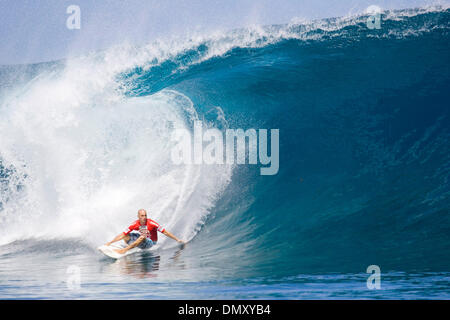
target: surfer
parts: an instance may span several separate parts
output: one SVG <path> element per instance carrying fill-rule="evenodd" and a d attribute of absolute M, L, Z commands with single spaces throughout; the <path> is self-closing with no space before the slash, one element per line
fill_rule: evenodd
<path fill-rule="evenodd" d="M 180 243 L 185 245 L 185 242 L 179 239 L 164 228 L 160 225 L 151 219 L 147 218 L 147 212 L 143 209 L 138 210 L 138 219 L 131 225 L 127 229 L 127 230 L 118 235 L 111 241 L 105 244 L 108 246 L 117 241 L 124 240 L 127 244 L 126 248 L 118 249 L 113 249 L 117 252 L 121 254 L 125 254 L 129 250 L 133 248 L 138 247 L 142 249 L 146 249 L 151 247 L 157 243 L 157 231 L 158 231 Z M 139 231 L 137 232 L 131 232 L 133 231 Z"/>

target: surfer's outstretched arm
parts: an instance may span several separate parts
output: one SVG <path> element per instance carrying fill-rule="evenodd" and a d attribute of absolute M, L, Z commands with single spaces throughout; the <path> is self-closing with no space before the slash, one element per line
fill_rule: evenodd
<path fill-rule="evenodd" d="M 171 238 L 176 241 L 182 244 L 186 244 L 185 243 L 184 241 L 179 239 L 175 236 L 166 230 L 165 229 L 162 233 L 170 238 Z"/>
<path fill-rule="evenodd" d="M 119 241 L 125 238 L 127 236 L 123 233 L 122 233 L 118 235 L 113 239 L 113 240 L 105 244 L 108 246 L 115 242 Z"/>

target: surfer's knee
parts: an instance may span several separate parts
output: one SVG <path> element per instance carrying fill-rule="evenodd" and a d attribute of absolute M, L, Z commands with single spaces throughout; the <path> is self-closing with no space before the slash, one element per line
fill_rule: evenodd
<path fill-rule="evenodd" d="M 135 240 L 130 246 L 133 247 L 135 247 L 141 244 L 146 237 L 145 236 L 141 236 Z"/>
<path fill-rule="evenodd" d="M 146 237 L 145 236 L 141 236 L 138 238 L 133 242 L 133 246 L 137 246 L 139 245 L 144 241 Z"/>

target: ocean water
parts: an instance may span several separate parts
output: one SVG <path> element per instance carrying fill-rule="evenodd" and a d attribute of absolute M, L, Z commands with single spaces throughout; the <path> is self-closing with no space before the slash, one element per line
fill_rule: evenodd
<path fill-rule="evenodd" d="M 214 34 L 203 33 L 188 39 L 161 40 L 138 46 L 121 45 L 76 58 L 30 65 L 0 66 L 0 299 L 445 299 L 450 299 L 450 103 L 450 9 L 440 7 L 382 12 L 380 29 L 367 28 L 367 15 L 249 28 Z M 222 131 L 235 128 L 279 129 L 279 169 L 276 175 L 260 175 L 261 164 L 174 164 L 172 157 L 174 127 L 192 131 L 195 120 Z M 124 230 L 135 219 L 138 208 L 146 208 L 150 217 L 189 243 L 183 248 L 161 234 L 156 247 L 116 261 L 103 256 L 96 248 Z M 368 266 L 379 266 L 379 289 L 370 289 Z"/>

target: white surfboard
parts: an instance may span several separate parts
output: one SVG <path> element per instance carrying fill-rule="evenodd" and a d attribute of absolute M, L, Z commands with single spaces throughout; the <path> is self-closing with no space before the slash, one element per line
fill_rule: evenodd
<path fill-rule="evenodd" d="M 113 244 L 108 246 L 104 245 L 98 247 L 98 250 L 107 256 L 115 259 L 119 259 L 123 257 L 137 252 L 142 251 L 142 249 L 138 248 L 134 248 L 129 250 L 124 254 L 120 254 L 113 249 L 119 249 L 124 248 L 118 245 Z"/>

